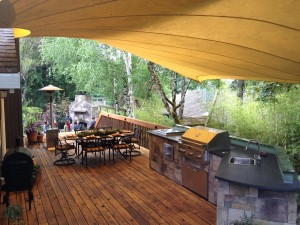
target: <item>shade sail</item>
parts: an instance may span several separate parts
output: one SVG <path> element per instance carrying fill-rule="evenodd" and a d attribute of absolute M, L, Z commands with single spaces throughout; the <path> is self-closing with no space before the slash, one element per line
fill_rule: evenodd
<path fill-rule="evenodd" d="M 0 5 L 0 27 L 7 28 L 22 28 L 31 31 L 30 37 L 52 36 L 57 37 L 71 37 L 92 39 L 127 51 L 173 70 L 187 77 L 197 80 L 225 78 L 237 79 L 273 81 L 295 83 L 300 83 L 300 0 L 255 0 L 251 1 L 231 0 L 150 0 L 55 0 L 47 1 L 25 0 L 20 1 L 10 0 L 1 0 Z"/>

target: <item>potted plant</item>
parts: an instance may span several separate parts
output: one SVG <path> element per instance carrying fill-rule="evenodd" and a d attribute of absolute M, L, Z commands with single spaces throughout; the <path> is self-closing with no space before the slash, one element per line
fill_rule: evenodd
<path fill-rule="evenodd" d="M 41 121 L 42 109 L 37 107 L 28 107 L 28 106 L 23 108 L 23 112 L 24 130 L 27 135 L 29 144 L 30 143 L 34 143 L 37 142 L 38 130 L 39 126 L 40 128 L 42 124 L 43 123 L 39 121 Z"/>
<path fill-rule="evenodd" d="M 24 129 L 26 134 L 27 134 L 28 142 L 31 143 L 35 143 L 37 142 L 42 143 L 43 141 L 43 129 L 42 124 L 44 124 L 40 121 L 30 124 Z"/>
<path fill-rule="evenodd" d="M 43 132 L 43 126 L 41 125 L 39 126 L 37 126 L 37 133 L 38 131 L 37 138 L 37 142 L 39 143 L 43 143 L 44 133 L 43 135 L 44 130 Z"/>
<path fill-rule="evenodd" d="M 25 128 L 25 132 L 27 136 L 28 140 L 29 143 L 33 143 L 37 142 L 37 138 L 38 132 L 36 126 L 32 123 L 30 124 L 26 127 Z"/>

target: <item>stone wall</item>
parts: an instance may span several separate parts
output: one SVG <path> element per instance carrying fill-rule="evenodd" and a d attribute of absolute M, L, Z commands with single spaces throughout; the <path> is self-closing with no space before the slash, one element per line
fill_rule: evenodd
<path fill-rule="evenodd" d="M 215 175 L 218 168 L 222 159 L 222 157 L 216 155 L 210 154 L 209 174 L 209 187 L 208 198 L 209 202 L 210 202 L 216 205 L 217 203 L 218 183 L 218 179 L 215 178 Z"/>
<path fill-rule="evenodd" d="M 296 192 L 276 192 L 238 185 L 219 180 L 219 184 L 217 198 L 217 225 L 229 225 L 232 220 L 239 220 L 244 213 L 248 216 L 255 215 L 255 219 L 265 225 L 296 225 L 296 219 L 297 206 L 296 201 Z"/>
<path fill-rule="evenodd" d="M 150 168 L 151 168 L 163 175 L 169 178 L 182 186 L 182 162 L 185 162 L 184 157 L 178 152 L 179 146 L 177 142 L 165 138 L 150 134 L 150 138 L 149 157 Z M 201 165 L 202 167 L 200 169 L 208 172 L 208 201 L 216 205 L 217 203 L 218 180 L 215 177 L 216 172 L 222 159 L 222 157 L 216 155 L 210 154 L 210 165 Z M 174 148 L 174 162 L 163 158 L 163 144 L 166 143 L 171 144 Z"/>
<path fill-rule="evenodd" d="M 150 168 L 151 168 L 163 175 L 169 178 L 177 183 L 181 185 L 182 183 L 181 164 L 180 155 L 178 151 L 179 147 L 177 142 L 164 138 L 154 135 L 149 135 L 150 140 L 149 153 L 149 158 Z M 171 144 L 174 148 L 174 159 L 173 161 L 166 159 L 163 158 L 163 145 L 164 143 Z"/>

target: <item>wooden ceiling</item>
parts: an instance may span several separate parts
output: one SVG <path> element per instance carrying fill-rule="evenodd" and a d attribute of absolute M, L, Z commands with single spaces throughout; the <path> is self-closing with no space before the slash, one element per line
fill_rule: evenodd
<path fill-rule="evenodd" d="M 61 37 L 71 37 L 93 39 L 132 53 L 173 70 L 187 77 L 197 80 L 225 78 L 232 79 L 259 80 L 295 83 L 300 83 L 300 0 L 254 0 L 250 1 L 236 0 L 126 0 L 0 0 L 0 28 L 23 28 L 31 31 L 31 37 L 42 37 L 46 36 Z"/>

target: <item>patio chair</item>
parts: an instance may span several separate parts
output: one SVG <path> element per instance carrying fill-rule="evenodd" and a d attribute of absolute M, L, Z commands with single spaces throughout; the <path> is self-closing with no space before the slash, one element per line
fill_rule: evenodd
<path fill-rule="evenodd" d="M 140 149 L 140 143 L 141 139 L 142 131 L 139 127 L 135 127 L 134 129 L 134 133 L 132 137 L 130 139 L 130 143 L 133 144 L 133 147 L 136 148 L 135 145 L 136 144 L 138 145 L 138 149 Z"/>
<path fill-rule="evenodd" d="M 111 147 L 113 151 L 113 162 L 114 160 L 114 152 L 116 152 L 120 154 L 124 157 L 127 158 L 129 154 L 129 156 L 130 162 L 131 160 L 132 152 L 133 148 L 129 141 L 128 137 L 124 136 L 114 136 Z"/>
<path fill-rule="evenodd" d="M 100 139 L 85 139 L 87 140 L 82 140 L 81 144 L 82 150 L 82 165 L 85 159 L 86 168 L 87 167 L 88 161 L 87 153 L 93 153 L 96 155 L 97 152 L 101 153 L 100 154 L 100 163 L 101 161 L 101 154 L 103 155 L 104 165 L 106 164 L 105 160 L 105 156 L 106 144 Z"/>
<path fill-rule="evenodd" d="M 138 150 L 136 150 L 136 148 L 140 149 L 140 143 L 142 132 L 143 131 L 139 128 L 137 126 L 134 130 L 134 134 L 132 136 L 128 136 L 126 139 L 126 141 L 129 145 L 130 143 L 131 151 L 131 156 L 137 156 L 141 154 L 142 153 Z M 135 146 L 138 145 L 138 147 Z"/>
<path fill-rule="evenodd" d="M 55 155 L 61 155 L 60 159 L 56 160 L 54 163 L 54 165 L 70 165 L 75 163 L 75 159 L 74 158 L 70 158 L 71 155 L 72 157 L 75 153 L 75 152 L 72 154 L 69 153 L 70 150 L 72 150 L 76 151 L 76 147 L 74 144 L 70 144 L 66 142 L 64 143 L 61 142 L 61 141 L 58 137 L 54 136 L 51 135 L 51 140 L 52 138 L 55 148 Z"/>

